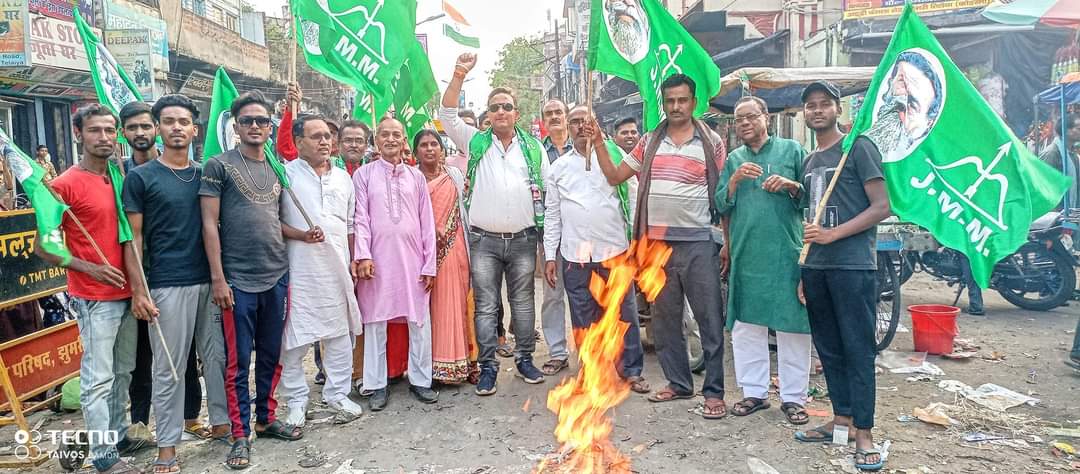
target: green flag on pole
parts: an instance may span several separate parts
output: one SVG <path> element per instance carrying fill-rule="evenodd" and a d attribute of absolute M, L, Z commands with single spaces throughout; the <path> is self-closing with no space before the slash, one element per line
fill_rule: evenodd
<path fill-rule="evenodd" d="M 392 93 L 384 94 L 377 97 L 358 87 L 354 101 L 353 118 L 366 124 L 373 130 L 377 125 L 378 118 L 383 117 L 390 110 L 393 98 Z"/>
<path fill-rule="evenodd" d="M 234 100 L 239 96 L 238 92 L 223 66 L 216 71 L 212 92 L 211 106 L 207 126 L 207 136 L 204 143 L 203 160 L 219 155 L 234 148 L 236 137 L 234 125 L 236 118 L 231 116 L 231 107 Z M 283 188 L 289 188 L 289 182 L 283 165 L 274 152 L 269 140 L 263 147 L 264 157 L 271 168 L 274 172 Z"/>
<path fill-rule="evenodd" d="M 651 130 L 665 118 L 662 106 L 660 85 L 670 75 L 681 73 L 695 80 L 697 104 L 694 116 L 700 116 L 708 109 L 708 101 L 719 92 L 720 71 L 706 51 L 670 14 L 657 0 L 640 0 L 636 2 L 627 2 L 607 0 L 592 0 L 588 63 L 590 69 L 614 75 L 637 84 L 643 101 L 644 130 Z"/>
<path fill-rule="evenodd" d="M 128 103 L 143 100 L 137 88 L 134 83 L 108 50 L 94 34 L 91 28 L 85 21 L 76 7 L 73 16 L 86 53 L 92 78 L 94 83 L 99 102 L 107 106 L 115 114 L 119 114 L 120 109 Z"/>
<path fill-rule="evenodd" d="M 962 251 L 969 259 L 974 279 L 982 287 L 987 287 L 994 264 L 1026 242 L 1030 223 L 1055 207 L 1064 194 L 1070 180 L 1033 156 L 996 114 L 947 54 L 908 3 L 898 22 L 844 146 L 846 152 L 859 134 L 872 139 L 882 155 L 884 173 L 893 211 L 901 219 L 927 228 L 942 245 Z"/>
<path fill-rule="evenodd" d="M 394 106 L 397 118 L 401 121 L 410 140 L 431 120 L 426 108 L 428 101 L 439 91 L 426 53 L 421 43 L 414 39 L 408 58 L 403 64 L 394 83 Z"/>
<path fill-rule="evenodd" d="M 64 243 L 61 227 L 63 214 L 69 207 L 60 201 L 48 188 L 43 179 L 46 171 L 29 157 L 11 141 L 4 130 L 0 127 L 0 150 L 4 151 L 6 160 L 15 178 L 22 186 L 27 195 L 34 210 L 38 234 L 37 242 L 47 253 L 61 257 L 65 267 L 73 258 Z"/>
<path fill-rule="evenodd" d="M 335 80 L 371 94 L 379 101 L 389 97 L 394 78 L 409 54 L 409 49 L 415 40 L 416 0 L 291 0 L 290 7 L 294 18 L 298 44 L 309 66 L 315 70 Z"/>

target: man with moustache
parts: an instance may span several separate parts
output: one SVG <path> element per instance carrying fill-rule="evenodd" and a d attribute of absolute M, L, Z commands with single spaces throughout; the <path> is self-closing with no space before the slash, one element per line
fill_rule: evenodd
<path fill-rule="evenodd" d="M 121 208 L 116 195 L 120 173 L 117 165 L 109 161 L 116 148 L 118 118 L 102 104 L 90 104 L 79 109 L 71 119 L 76 139 L 82 146 L 83 154 L 79 162 L 50 183 L 51 187 L 69 207 L 89 234 L 89 240 L 66 213 L 62 224 L 66 245 L 72 255 L 69 260 L 48 253 L 39 245 L 35 252 L 49 264 L 67 268 L 68 288 L 77 317 L 83 351 L 80 367 L 81 407 L 86 429 L 97 433 L 116 432 L 120 441 L 116 445 L 108 444 L 103 436 L 90 437 L 90 460 L 99 472 L 130 473 L 140 472 L 119 457 L 146 446 L 144 441 L 134 441 L 127 436 L 128 424 L 126 411 L 129 385 L 135 361 L 136 325 L 131 313 L 131 294 L 145 292 L 132 243 L 119 241 L 122 235 Z M 151 302 L 139 310 L 144 313 L 157 313 Z M 103 263 L 98 250 L 106 257 Z"/>
<path fill-rule="evenodd" d="M 370 137 L 370 130 L 367 125 L 361 122 L 353 120 L 348 120 L 343 123 L 339 135 L 339 148 L 341 151 L 347 173 L 350 177 L 363 165 L 367 163 L 368 159 L 368 141 Z"/>
<path fill-rule="evenodd" d="M 378 124 L 375 135 L 375 144 L 380 153 L 381 159 L 361 168 L 352 178 L 355 187 L 354 254 L 351 268 L 353 277 L 357 280 L 357 296 L 364 324 L 364 360 L 363 391 L 371 391 L 370 406 L 372 411 L 382 411 L 388 403 L 386 346 L 388 321 L 402 317 L 407 321 L 409 336 L 408 378 L 412 394 L 422 403 L 436 403 L 439 394 L 432 389 L 432 345 L 429 306 L 430 294 L 436 274 L 435 230 L 433 213 L 425 177 L 417 168 L 405 164 L 402 154 L 406 138 L 402 123 L 389 117 Z"/>
<path fill-rule="evenodd" d="M 737 416 L 744 416 L 769 407 L 768 395 L 770 376 L 769 330 L 776 331 L 777 367 L 780 383 L 781 410 L 791 424 L 800 425 L 809 422 L 805 407 L 810 367 L 811 341 L 805 307 L 798 298 L 799 273 L 798 262 L 802 238 L 802 214 L 799 205 L 803 190 L 799 183 L 805 152 L 797 141 L 769 136 L 767 103 L 758 97 L 748 96 L 737 100 L 734 111 L 736 130 L 743 144 L 729 155 L 716 196 L 719 209 L 725 218 L 725 260 L 729 261 L 728 324 L 732 334 L 732 348 L 738 385 L 742 388 L 744 398 L 733 406 L 732 413 Z M 768 308 L 762 306 L 763 301 L 769 301 Z"/>
<path fill-rule="evenodd" d="M 839 91 L 830 83 L 822 81 L 807 85 L 802 95 L 806 123 L 815 134 L 818 148 L 806 158 L 801 180 L 807 196 L 803 203 L 815 208 L 833 174 L 842 173 L 828 201 L 821 225 L 804 224 L 804 240 L 811 245 L 801 272 L 802 283 L 813 340 L 822 363 L 834 414 L 834 419 L 817 428 L 795 433 L 795 439 L 805 442 L 830 442 L 836 425 L 853 428 L 856 448 L 855 464 L 858 469 L 879 470 L 882 466 L 882 456 L 874 447 L 872 433 L 876 397 L 875 380 L 876 268 L 876 225 L 891 214 L 889 199 L 883 176 L 881 155 L 869 139 L 861 136 L 854 141 L 843 169 L 837 169 L 843 152 L 844 135 L 836 123 L 841 112 Z"/>
<path fill-rule="evenodd" d="M 225 384 L 234 442 L 225 464 L 232 469 L 243 469 L 250 465 L 250 425 L 249 370 L 253 349 L 256 357 L 255 377 L 256 393 L 254 430 L 260 438 L 275 438 L 291 441 L 303 437 L 301 428 L 278 421 L 275 415 L 276 401 L 273 396 L 278 380 L 278 367 L 285 317 L 289 264 L 279 216 L 279 201 L 282 188 L 268 160 L 277 157 L 264 155 L 263 147 L 269 137 L 272 121 L 270 116 L 272 107 L 259 91 L 251 91 L 234 99 L 230 111 L 235 120 L 235 130 L 240 139 L 239 147 L 206 160 L 200 189 L 203 238 L 210 269 L 213 301 L 222 314 L 227 361 Z"/>
<path fill-rule="evenodd" d="M 543 300 L 541 308 L 541 324 L 544 336 L 549 352 L 549 360 L 540 368 L 544 375 L 552 376 L 569 366 L 566 332 L 566 293 L 563 283 L 563 275 L 564 261 L 557 245 L 553 258 L 556 264 L 557 278 L 553 280 L 554 285 L 544 285 L 543 290 Z M 571 150 L 574 144 L 567 129 L 568 108 L 561 100 L 553 99 L 546 102 L 542 109 L 542 122 L 549 135 L 542 141 L 550 165 L 555 163 L 557 159 Z M 541 246 L 541 256 L 546 261 L 545 254 L 546 248 Z M 567 250 L 573 252 L 575 248 Z"/>
<path fill-rule="evenodd" d="M 627 117 L 616 122 L 613 128 L 613 140 L 624 153 L 631 153 L 640 139 L 639 127 L 636 119 L 632 117 Z"/>
<path fill-rule="evenodd" d="M 123 168 L 125 175 L 134 168 L 157 158 L 159 154 L 158 150 L 155 146 L 155 141 L 158 135 L 158 131 L 153 119 L 151 105 L 145 102 L 135 101 L 124 105 L 119 112 L 120 123 L 122 134 L 132 149 L 132 155 L 123 159 Z"/>
<path fill-rule="evenodd" d="M 171 472 L 178 467 L 176 447 L 180 441 L 185 422 L 186 376 L 178 383 L 172 379 L 171 366 L 181 370 L 189 359 L 193 338 L 203 365 L 203 375 L 206 381 L 208 411 L 214 434 L 227 437 L 229 424 L 224 387 L 225 361 L 221 321 L 210 314 L 210 274 L 202 239 L 199 192 L 201 169 L 189 159 L 189 148 L 197 133 L 196 121 L 198 114 L 195 104 L 186 96 L 176 94 L 160 97 L 151 110 L 156 129 L 163 135 L 164 153 L 157 159 L 132 169 L 124 181 L 123 198 L 136 247 L 145 248 L 146 276 L 152 302 L 161 312 L 155 315 L 144 310 L 150 306 L 146 293 L 133 294 L 134 314 L 142 321 L 160 325 L 163 338 L 150 338 L 153 355 L 153 402 L 156 421 L 158 457 L 153 466 L 154 472 Z"/>
<path fill-rule="evenodd" d="M 536 384 L 544 382 L 544 374 L 534 366 L 535 328 L 534 277 L 540 233 L 543 227 L 543 175 L 549 164 L 542 145 L 536 138 L 515 125 L 520 115 L 511 89 L 497 87 L 488 95 L 486 119 L 491 121 L 491 128 L 482 132 L 466 125 L 457 114 L 457 100 L 466 76 L 476 65 L 476 55 L 467 53 L 458 57 L 453 77 L 443 96 L 439 117 L 448 135 L 458 148 L 465 151 L 469 157 L 466 175 L 466 205 L 471 221 L 470 238 L 472 282 L 476 305 L 475 317 L 481 372 L 475 393 L 484 396 L 495 394 L 499 364 L 496 358 L 499 297 L 504 277 L 511 310 L 511 325 L 516 343 L 514 358 L 518 376 L 527 383 Z"/>
<path fill-rule="evenodd" d="M 282 228 L 287 240 L 291 279 L 289 316 L 285 325 L 282 360 L 282 396 L 288 400 L 288 425 L 303 426 L 306 419 L 309 389 L 304 372 L 303 361 L 310 345 L 321 346 L 323 369 L 326 375 L 323 401 L 337 413 L 334 423 L 347 423 L 362 414 L 362 408 L 348 399 L 352 370 L 353 339 L 361 332 L 361 323 L 352 281 L 349 276 L 354 200 L 353 187 L 347 172 L 331 164 L 332 144 L 335 140 L 325 119 L 316 115 L 303 115 L 293 122 L 293 133 L 300 159 L 291 161 L 285 168 L 291 187 L 301 207 L 285 196 L 281 196 Z M 309 229 L 300 208 L 312 217 L 315 227 Z"/>

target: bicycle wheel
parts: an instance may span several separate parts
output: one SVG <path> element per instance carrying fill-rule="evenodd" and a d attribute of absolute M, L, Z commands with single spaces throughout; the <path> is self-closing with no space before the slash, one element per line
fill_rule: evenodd
<path fill-rule="evenodd" d="M 878 269 L 876 274 L 878 291 L 876 311 L 875 333 L 876 349 L 879 353 L 889 346 L 895 335 L 899 321 L 901 308 L 901 286 L 898 274 L 894 265 L 889 264 L 892 260 L 889 252 L 879 251 L 877 255 L 878 263 Z"/>

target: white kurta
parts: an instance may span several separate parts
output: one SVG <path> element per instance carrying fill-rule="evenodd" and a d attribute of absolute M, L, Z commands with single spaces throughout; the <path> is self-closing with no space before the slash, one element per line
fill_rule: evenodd
<path fill-rule="evenodd" d="M 294 193 L 313 222 L 323 230 L 326 241 L 316 244 L 287 239 L 290 275 L 289 311 L 283 338 L 283 350 L 289 350 L 321 340 L 348 334 L 357 335 L 362 333 L 362 323 L 349 268 L 350 260 L 348 237 L 352 232 L 355 201 L 352 182 L 346 171 L 333 167 L 324 176 L 318 176 L 309 164 L 302 159 L 296 159 L 286 165 L 286 172 Z M 308 225 L 286 191 L 280 197 L 282 222 L 297 229 L 308 230 Z"/>

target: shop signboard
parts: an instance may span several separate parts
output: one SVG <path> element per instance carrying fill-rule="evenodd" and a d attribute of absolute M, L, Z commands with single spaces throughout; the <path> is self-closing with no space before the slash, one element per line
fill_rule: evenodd
<path fill-rule="evenodd" d="M 0 211 L 0 269 L 0 308 L 7 307 L 26 301 L 37 299 L 64 290 L 67 284 L 66 269 L 49 264 L 34 253 L 37 237 L 36 220 L 33 210 Z"/>
<path fill-rule="evenodd" d="M 951 10 L 981 8 L 990 4 L 993 0 L 844 0 L 843 7 L 843 20 L 851 20 L 878 17 L 899 16 L 906 2 L 911 2 L 918 13 L 927 13 Z"/>
<path fill-rule="evenodd" d="M 146 29 L 123 29 L 119 30 L 107 30 L 104 34 L 106 46 L 117 62 L 126 72 L 135 84 L 144 100 L 153 100 L 158 96 L 155 91 L 152 69 L 151 32 Z"/>
<path fill-rule="evenodd" d="M 28 66 L 30 63 L 29 59 L 30 39 L 27 22 L 29 17 L 27 0 L 0 0 L 0 51 L 0 67 L 15 67 Z"/>
<path fill-rule="evenodd" d="M 45 66 L 70 70 L 89 72 L 87 57 L 74 22 L 60 20 L 40 14 L 31 13 L 30 18 L 31 41 L 30 42 L 31 60 L 34 66 Z M 101 31 L 95 28 L 93 33 L 101 38 Z"/>

